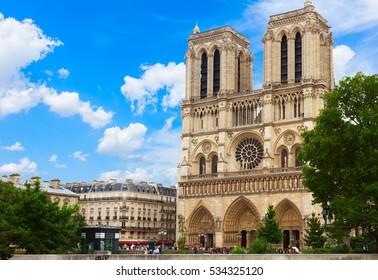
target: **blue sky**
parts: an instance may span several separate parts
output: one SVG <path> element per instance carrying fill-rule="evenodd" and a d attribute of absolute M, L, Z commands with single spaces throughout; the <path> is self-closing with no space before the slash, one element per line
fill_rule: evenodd
<path fill-rule="evenodd" d="M 58 178 L 63 183 L 115 178 L 119 180 L 131 178 L 138 182 L 143 181 L 162 183 L 167 186 L 176 184 L 179 159 L 181 123 L 179 102 L 184 96 L 185 84 L 185 55 L 188 38 L 197 22 L 202 31 L 226 25 L 230 25 L 249 38 L 255 59 L 253 70 L 255 89 L 260 88 L 262 81 L 262 39 L 270 15 L 304 7 L 304 0 L 281 1 L 277 0 L 243 1 L 230 0 L 214 1 L 156 1 L 74 0 L 56 1 L 0 0 L 0 174 L 20 173 L 24 180 L 36 175 L 45 180 Z M 378 0 L 338 1 L 313 0 L 314 7 L 329 21 L 334 37 L 334 61 L 336 82 L 344 75 L 351 75 L 360 70 L 370 75 L 378 72 Z"/>

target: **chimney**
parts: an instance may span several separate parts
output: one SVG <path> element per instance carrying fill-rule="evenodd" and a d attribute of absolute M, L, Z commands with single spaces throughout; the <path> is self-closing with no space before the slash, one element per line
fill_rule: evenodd
<path fill-rule="evenodd" d="M 19 184 L 20 180 L 20 174 L 14 173 L 16 174 L 12 174 L 11 173 L 10 178 L 13 184 Z"/>
<path fill-rule="evenodd" d="M 50 184 L 53 188 L 58 189 L 59 189 L 60 185 L 60 180 L 58 179 L 52 179 L 50 182 Z"/>
<path fill-rule="evenodd" d="M 39 176 L 35 176 L 31 177 L 31 180 L 36 181 L 36 180 L 40 180 L 42 178 Z"/>

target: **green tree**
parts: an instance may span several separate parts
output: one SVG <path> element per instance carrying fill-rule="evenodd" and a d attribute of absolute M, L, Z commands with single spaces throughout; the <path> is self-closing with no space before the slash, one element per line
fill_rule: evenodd
<path fill-rule="evenodd" d="M 304 184 L 313 194 L 314 202 L 324 205 L 328 202 L 333 206 L 335 217 L 332 232 L 342 232 L 347 235 L 352 228 L 361 227 L 367 232 L 378 242 L 378 114 L 378 75 L 367 76 L 358 72 L 354 77 L 345 77 L 333 91 L 325 95 L 326 108 L 321 111 L 317 119 L 317 125 L 311 130 L 306 130 L 302 133 L 303 141 L 299 159 L 307 164 L 303 166 Z M 378 246 L 375 247 L 378 253 Z"/>
<path fill-rule="evenodd" d="M 178 222 L 179 230 L 178 228 L 179 236 L 179 237 L 177 241 L 177 244 L 179 248 L 179 250 L 184 250 L 185 248 L 186 241 L 187 235 L 187 230 L 185 226 L 185 217 L 181 214 L 180 214 L 176 217 L 178 217 Z"/>
<path fill-rule="evenodd" d="M 20 235 L 15 229 L 13 221 L 17 219 L 16 213 L 15 215 L 17 205 L 19 202 L 20 194 L 20 190 L 14 187 L 12 183 L 8 182 L 4 182 L 0 180 L 0 259 L 8 259 L 14 254 L 15 250 L 15 242 L 18 242 Z"/>
<path fill-rule="evenodd" d="M 319 220 L 316 216 L 314 212 L 313 212 L 311 216 L 307 222 L 307 227 L 306 232 L 304 236 L 304 239 L 305 245 L 314 248 L 322 248 L 327 239 L 323 234 L 324 234 L 324 228 L 321 224 Z"/>
<path fill-rule="evenodd" d="M 263 220 L 263 224 L 260 227 L 257 232 L 257 238 L 259 239 L 263 239 L 270 243 L 271 244 L 278 244 L 282 242 L 284 237 L 283 233 L 276 219 L 276 214 L 274 209 L 272 205 L 269 205 L 267 211 L 267 212 Z"/>
<path fill-rule="evenodd" d="M 33 188 L 27 183 L 24 190 L 20 190 L 9 183 L 0 182 L 1 187 L 0 192 L 1 201 L 0 208 L 2 214 L 0 220 L 0 231 L 4 233 L 12 231 L 15 238 L 10 238 L 8 234 L 3 242 L 12 242 L 12 244 L 25 248 L 27 253 L 32 254 L 66 253 L 75 249 L 80 239 L 80 235 L 78 235 L 78 230 L 82 225 L 82 221 L 79 217 L 79 205 L 69 206 L 65 204 L 60 208 L 57 202 L 52 202 L 50 198 L 46 192 L 40 189 L 40 184 L 38 180 Z M 4 197 L 13 198 L 13 200 L 5 201 Z"/>

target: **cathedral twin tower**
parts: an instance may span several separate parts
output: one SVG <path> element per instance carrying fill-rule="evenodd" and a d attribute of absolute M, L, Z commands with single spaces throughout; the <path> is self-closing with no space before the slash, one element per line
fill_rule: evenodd
<path fill-rule="evenodd" d="M 312 129 L 320 109 L 324 107 L 323 94 L 334 87 L 332 47 L 333 42 L 327 21 L 317 12 L 311 2 L 306 0 L 304 8 L 272 16 L 263 38 L 264 48 L 264 74 L 263 89 L 252 90 L 252 74 L 253 56 L 249 50 L 249 40 L 229 26 L 201 32 L 197 25 L 188 40 L 188 50 L 186 54 L 186 95 L 181 105 L 182 115 L 182 146 L 179 173 L 178 214 L 184 215 L 188 234 L 188 244 L 207 247 L 240 246 L 248 247 L 253 240 L 269 205 L 273 205 L 285 237 L 283 246 L 301 246 L 307 217 L 313 212 L 319 213 L 320 206 L 311 204 L 312 196 L 302 185 L 301 163 L 296 156 L 301 147 L 301 131 L 306 127 Z"/>

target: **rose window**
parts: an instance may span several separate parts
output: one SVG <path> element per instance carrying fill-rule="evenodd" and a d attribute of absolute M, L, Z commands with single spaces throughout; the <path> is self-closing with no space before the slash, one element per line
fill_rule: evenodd
<path fill-rule="evenodd" d="M 236 149 L 236 155 L 235 153 L 236 160 L 241 168 L 244 169 L 252 169 L 257 167 L 262 160 L 263 156 L 263 147 L 262 145 L 257 139 L 253 138 L 246 138 L 239 143 Z"/>

